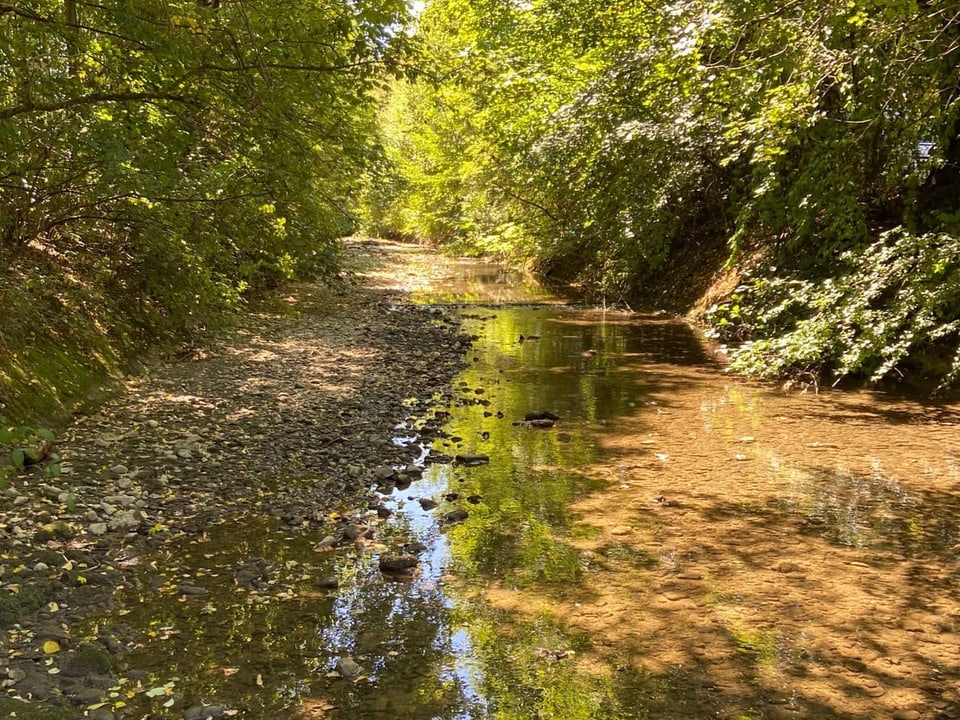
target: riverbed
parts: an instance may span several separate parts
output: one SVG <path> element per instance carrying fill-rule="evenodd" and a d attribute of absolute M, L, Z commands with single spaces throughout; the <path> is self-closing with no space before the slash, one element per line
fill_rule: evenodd
<path fill-rule="evenodd" d="M 172 537 L 133 558 L 108 612 L 77 627 L 76 637 L 109 638 L 125 647 L 113 657 L 116 680 L 87 710 L 122 717 L 505 719 L 724 718 L 960 718 L 960 596 L 957 591 L 960 505 L 960 409 L 868 391 L 796 392 L 731 376 L 688 324 L 669 315 L 593 306 L 545 289 L 522 275 L 484 262 L 430 258 L 411 246 L 371 245 L 359 277 L 370 288 L 388 289 L 427 309 L 434 323 L 459 323 L 467 362 L 448 397 L 409 397 L 408 412 L 386 440 L 406 459 L 379 468 L 343 468 L 346 476 L 374 473 L 368 494 L 360 505 L 310 508 L 290 522 L 256 512 L 276 484 L 324 482 L 324 478 L 261 476 L 254 498 L 230 497 L 238 512 L 197 532 Z M 388 563 L 405 557 L 399 572 Z"/>

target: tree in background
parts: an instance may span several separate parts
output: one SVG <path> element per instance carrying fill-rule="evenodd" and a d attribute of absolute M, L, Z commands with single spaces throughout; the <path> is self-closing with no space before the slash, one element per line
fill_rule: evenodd
<path fill-rule="evenodd" d="M 957 347 L 958 259 L 947 240 L 959 234 L 960 142 L 958 132 L 960 10 L 950 4 L 889 0 L 759 2 L 539 0 L 435 0 L 424 9 L 417 34 L 426 58 L 424 75 L 397 82 L 382 120 L 389 164 L 367 203 L 389 230 L 456 243 L 458 247 L 527 258 L 545 273 L 572 279 L 610 295 L 635 295 L 657 285 L 664 267 L 695 266 L 699 257 L 755 269 L 734 298 L 711 313 L 720 336 L 768 340 L 741 350 L 740 366 L 755 372 L 895 376 L 921 357 L 951 355 Z M 955 363 L 924 369 L 949 385 L 958 374 Z M 905 277 L 927 284 L 907 292 L 887 264 L 907 269 Z M 876 285 L 867 313 L 856 299 Z M 846 289 L 838 300 L 827 281 Z M 806 283 L 810 292 L 796 294 L 796 283 Z"/>
<path fill-rule="evenodd" d="M 408 36 L 400 30 L 407 11 L 402 0 L 273 0 L 160 0 L 88 2 L 81 0 L 41 0 L 0 7 L 0 306 L 19 309 L 6 314 L 0 336 L 0 399 L 16 390 L 30 345 L 90 347 L 98 333 L 124 341 L 124 326 L 180 334 L 200 331 L 249 291 L 271 287 L 294 276 L 329 276 L 337 272 L 337 237 L 351 230 L 359 177 L 372 158 L 376 86 L 401 63 Z"/>

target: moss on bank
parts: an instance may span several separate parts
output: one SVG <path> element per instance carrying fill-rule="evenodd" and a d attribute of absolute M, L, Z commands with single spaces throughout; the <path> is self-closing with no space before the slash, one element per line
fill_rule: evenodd
<path fill-rule="evenodd" d="M 135 331 L 130 318 L 121 309 L 122 299 L 108 297 L 84 287 L 69 287 L 58 280 L 26 285 L 7 283 L 0 288 L 0 306 L 5 308 L 0 333 L 0 413 L 16 424 L 47 423 L 68 413 L 111 377 L 117 377 L 130 361 L 147 350 L 151 340 L 150 332 Z"/>

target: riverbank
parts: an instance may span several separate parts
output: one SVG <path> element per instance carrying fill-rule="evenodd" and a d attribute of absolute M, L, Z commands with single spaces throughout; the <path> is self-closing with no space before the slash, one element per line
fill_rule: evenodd
<path fill-rule="evenodd" d="M 142 555 L 229 523 L 265 524 L 289 532 L 307 531 L 339 541 L 373 483 L 415 461 L 420 449 L 393 443 L 397 426 L 413 427 L 427 443 L 439 424 L 435 409 L 444 406 L 470 340 L 447 313 L 406 303 L 411 278 L 429 275 L 429 268 L 404 268 L 407 257 L 382 244 L 355 242 L 348 246 L 350 269 L 341 288 L 298 285 L 270 305 L 241 317 L 235 330 L 181 362 L 155 368 L 127 384 L 118 397 L 66 427 L 55 449 L 62 458 L 60 477 L 45 478 L 39 468 L 9 481 L 0 510 L 0 622 L 6 658 L 0 669 L 5 695 L 0 708 L 24 717 L 73 717 L 84 707 L 90 717 L 111 717 L 124 706 L 117 693 L 116 660 L 139 641 L 121 628 L 94 628 L 83 623 L 108 607 L 111 594 L 140 582 L 136 573 Z M 171 578 L 173 593 L 186 598 L 199 590 L 187 580 Z"/>

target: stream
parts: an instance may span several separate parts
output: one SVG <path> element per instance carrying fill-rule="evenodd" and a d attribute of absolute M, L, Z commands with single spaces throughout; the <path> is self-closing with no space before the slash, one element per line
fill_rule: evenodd
<path fill-rule="evenodd" d="M 455 261 L 413 299 L 462 318 L 464 332 L 476 337 L 450 407 L 415 407 L 395 432 L 394 444 L 418 446 L 425 413 L 448 413 L 440 438 L 420 452 L 421 478 L 409 484 L 386 480 L 371 491 L 371 507 L 343 513 L 372 531 L 348 546 L 326 547 L 320 535 L 263 522 L 224 523 L 164 548 L 141 566 L 138 586 L 118 589 L 113 614 L 96 622 L 144 638 L 123 661 L 134 669 L 111 694 L 110 708 L 133 717 L 497 719 L 732 718 L 960 718 L 960 599 L 957 570 L 960 547 L 960 407 L 924 404 L 876 392 L 794 392 L 729 376 L 689 326 L 666 315 L 634 313 L 570 303 L 514 273 L 481 262 Z M 398 546 L 418 561 L 411 575 L 383 574 L 377 561 Z M 235 578 L 244 566 L 257 583 L 242 587 Z M 196 597 L 175 590 L 186 582 L 206 590 Z"/>

